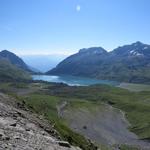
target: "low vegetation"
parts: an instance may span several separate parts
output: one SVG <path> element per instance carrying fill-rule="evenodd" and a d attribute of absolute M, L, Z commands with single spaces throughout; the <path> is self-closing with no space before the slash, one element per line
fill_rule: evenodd
<path fill-rule="evenodd" d="M 66 98 L 77 98 L 84 99 L 90 101 L 107 103 L 111 105 L 124 111 L 128 120 L 131 123 L 130 130 L 134 132 L 142 139 L 150 139 L 150 92 L 146 91 L 140 92 L 130 92 L 127 90 L 112 87 L 103 85 L 96 85 L 98 86 L 80 87 L 70 87 L 66 86 L 62 87 L 62 85 L 60 88 L 53 86 L 49 87 L 49 89 L 46 93 L 50 95 L 55 95 Z"/>
<path fill-rule="evenodd" d="M 21 69 L 10 63 L 6 60 L 1 59 L 0 62 L 0 80 L 1 82 L 4 81 L 2 82 L 6 81 L 4 82 L 9 81 L 21 81 L 30 80 L 31 78 L 29 74 L 30 73 L 28 73 L 22 69 Z"/>
<path fill-rule="evenodd" d="M 140 149 L 133 147 L 125 145 L 122 145 L 120 148 L 120 150 L 140 150 Z"/>
<path fill-rule="evenodd" d="M 16 89 L 21 89 L 23 90 L 28 88 L 29 86 L 35 89 L 38 87 L 38 91 L 32 91 L 35 93 L 30 93 L 21 96 L 17 96 L 18 99 L 22 101 L 33 111 L 41 115 L 45 116 L 55 127 L 59 132 L 64 140 L 68 140 L 71 144 L 76 145 L 81 147 L 85 150 L 93 150 L 97 148 L 87 140 L 81 135 L 76 133 L 69 128 L 67 123 L 65 120 L 58 116 L 57 106 L 61 104 L 64 100 L 65 101 L 69 102 L 69 105 L 74 108 L 85 107 L 94 112 L 94 107 L 98 104 L 106 103 L 120 109 L 125 112 L 127 118 L 131 124 L 130 130 L 137 134 L 141 139 L 150 140 L 150 91 L 135 92 L 131 92 L 127 90 L 122 89 L 104 85 L 98 85 L 86 87 L 70 87 L 66 85 L 62 84 L 42 83 L 21 83 L 23 82 L 18 83 L 14 82 L 15 83 L 6 83 L 0 84 L 0 90 L 7 89 L 6 93 L 7 92 L 14 95 L 14 92 L 11 93 L 11 89 L 14 87 Z M 138 149 L 123 145 L 122 145 L 120 150 L 138 150 Z M 108 150 L 111 149 L 104 146 L 100 146 L 102 150 Z"/>
<path fill-rule="evenodd" d="M 46 95 L 40 94 L 31 94 L 25 97 L 20 98 L 20 100 L 23 100 L 28 107 L 35 112 L 41 115 L 46 116 L 44 117 L 51 121 L 52 125 L 53 123 L 55 128 L 59 132 L 63 139 L 69 141 L 70 144 L 81 147 L 84 150 L 96 150 L 96 146 L 95 146 L 90 142 L 87 140 L 82 136 L 74 132 L 69 128 L 68 127 L 64 120 L 58 116 L 57 108 L 56 106 L 63 100 L 59 98 L 58 97 Z"/>

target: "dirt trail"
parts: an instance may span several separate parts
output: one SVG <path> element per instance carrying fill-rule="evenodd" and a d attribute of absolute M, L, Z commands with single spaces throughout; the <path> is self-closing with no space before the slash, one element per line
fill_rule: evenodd
<path fill-rule="evenodd" d="M 64 101 L 62 103 L 57 106 L 57 110 L 58 114 L 59 117 L 63 117 L 63 110 L 64 112 L 66 105 L 67 107 L 67 103 L 68 102 Z"/>
<path fill-rule="evenodd" d="M 91 113 L 88 109 L 82 108 L 77 109 L 69 108 L 64 110 L 60 113 L 64 115 L 63 116 L 68 122 L 71 128 L 77 132 L 82 134 L 99 144 L 114 145 L 118 145 L 122 144 L 133 145 L 139 146 L 142 150 L 150 150 L 150 143 L 147 143 L 138 139 L 138 137 L 133 133 L 128 130 L 129 124 L 125 118 L 125 115 L 119 110 L 114 108 L 107 105 L 103 105 L 105 106 L 98 108 L 100 109 L 96 109 L 94 113 L 93 112 Z"/>

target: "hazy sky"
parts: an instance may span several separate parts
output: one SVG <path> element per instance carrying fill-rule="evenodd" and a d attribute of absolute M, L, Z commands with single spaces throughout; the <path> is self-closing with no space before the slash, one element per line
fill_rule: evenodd
<path fill-rule="evenodd" d="M 7 49 L 18 54 L 53 54 L 57 53 L 62 54 L 68 54 L 73 53 L 83 47 L 100 46 L 104 47 L 107 50 L 111 50 L 121 45 L 128 44 L 137 41 L 141 41 L 145 43 L 150 44 L 150 0 L 0 0 L 0 49 Z"/>

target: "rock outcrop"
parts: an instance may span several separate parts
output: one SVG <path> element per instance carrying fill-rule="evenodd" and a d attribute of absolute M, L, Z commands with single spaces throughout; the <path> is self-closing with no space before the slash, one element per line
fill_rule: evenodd
<path fill-rule="evenodd" d="M 55 129 L 53 129 L 52 125 L 41 117 L 38 116 L 27 110 L 20 105 L 12 98 L 4 94 L 0 93 L 0 150 L 6 150 L 4 149 L 11 150 L 81 150 L 81 149 L 70 145 L 67 141 L 62 141 L 59 135 Z"/>

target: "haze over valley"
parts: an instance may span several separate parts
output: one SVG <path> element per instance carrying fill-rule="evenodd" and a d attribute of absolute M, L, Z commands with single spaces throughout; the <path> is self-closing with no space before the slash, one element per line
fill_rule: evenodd
<path fill-rule="evenodd" d="M 66 55 L 60 55 L 54 54 L 56 55 L 22 55 L 20 56 L 26 63 L 27 64 L 32 67 L 42 72 L 46 72 L 51 69 L 55 67 L 56 67 L 57 64 L 67 57 Z"/>

